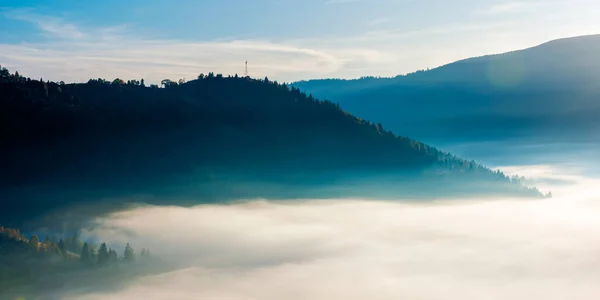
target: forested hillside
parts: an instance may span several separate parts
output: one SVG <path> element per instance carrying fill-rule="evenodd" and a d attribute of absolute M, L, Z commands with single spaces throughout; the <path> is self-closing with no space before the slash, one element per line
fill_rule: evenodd
<path fill-rule="evenodd" d="M 460 159 L 412 139 L 396 136 L 381 126 L 355 117 L 331 102 L 318 100 L 286 85 L 270 81 L 210 74 L 189 82 L 164 80 L 163 87 L 145 85 L 143 80 L 91 80 L 85 84 L 68 84 L 29 79 L 3 69 L 0 78 L 0 127 L 2 188 L 6 197 L 3 204 L 13 219 L 57 208 L 91 197 L 93 190 L 100 197 L 137 193 L 161 192 L 195 195 L 199 202 L 230 197 L 285 197 L 364 196 L 399 197 L 408 196 L 433 197 L 480 194 L 539 196 L 538 192 L 474 162 Z M 231 188 L 233 183 L 253 183 L 286 185 L 283 190 Z M 220 189 L 208 191 L 204 183 L 224 183 Z M 343 188 L 323 192 L 323 187 L 339 186 L 344 183 Z M 360 189 L 356 183 L 371 184 Z"/>
<path fill-rule="evenodd" d="M 55 299 L 50 293 L 63 289 L 79 289 L 94 286 L 103 286 L 114 285 L 121 281 L 131 279 L 134 274 L 156 261 L 150 259 L 150 249 L 142 249 L 136 253 L 130 244 L 126 244 L 122 252 L 110 249 L 104 241 L 98 244 L 84 242 L 76 235 L 69 237 L 48 236 L 43 239 L 34 234 L 26 236 L 17 229 L 0 227 L 0 299 L 20 299 L 26 295 L 34 296 L 38 299 Z"/>

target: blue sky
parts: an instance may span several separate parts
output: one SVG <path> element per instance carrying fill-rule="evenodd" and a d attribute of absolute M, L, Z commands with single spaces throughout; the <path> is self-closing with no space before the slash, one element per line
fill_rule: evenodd
<path fill-rule="evenodd" d="M 195 78 L 198 73 L 211 71 L 227 74 L 244 73 L 244 61 L 249 61 L 251 75 L 257 77 L 267 76 L 282 81 L 329 77 L 353 78 L 367 75 L 390 76 L 438 66 L 463 58 L 529 47 L 555 38 L 600 33 L 600 2 L 593 0 L 515 0 L 196 0 L 165 1 L 159 0 L 48 1 L 38 0 L 0 0 L 0 64 L 32 77 L 42 77 L 53 80 L 86 81 L 90 78 L 144 78 L 149 82 L 157 82 L 164 78 Z"/>

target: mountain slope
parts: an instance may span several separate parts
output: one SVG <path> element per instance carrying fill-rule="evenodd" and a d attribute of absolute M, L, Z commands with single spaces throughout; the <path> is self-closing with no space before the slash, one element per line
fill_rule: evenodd
<path fill-rule="evenodd" d="M 205 77 L 183 84 L 167 83 L 165 88 L 146 87 L 137 82 L 91 80 L 86 84 L 60 84 L 38 81 L 7 74 L 0 81 L 0 142 L 7 146 L 2 148 L 0 172 L 3 192 L 15 201 L 5 200 L 12 216 L 26 216 L 37 211 L 46 211 L 65 206 L 86 198 L 119 196 L 143 193 L 186 196 L 203 201 L 218 201 L 224 198 L 271 197 L 393 197 L 433 197 L 482 194 L 540 196 L 537 190 L 526 188 L 517 180 L 511 180 L 476 163 L 463 160 L 411 139 L 396 136 L 381 127 L 348 114 L 332 103 L 319 101 L 292 88 L 272 82 L 241 78 L 214 76 Z"/>
<path fill-rule="evenodd" d="M 358 116 L 382 123 L 393 130 L 413 137 L 432 141 L 443 140 L 482 140 L 520 137 L 558 140 L 567 139 L 596 139 L 600 130 L 600 83 L 600 35 L 595 35 L 552 41 L 530 49 L 463 60 L 434 69 L 392 78 L 365 78 L 357 80 L 317 80 L 293 83 L 293 85 L 308 93 L 337 102 L 345 109 Z"/>

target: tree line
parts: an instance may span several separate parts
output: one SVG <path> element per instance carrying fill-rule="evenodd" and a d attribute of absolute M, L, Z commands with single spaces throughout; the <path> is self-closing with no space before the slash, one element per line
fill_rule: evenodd
<path fill-rule="evenodd" d="M 83 242 L 78 235 L 58 239 L 53 236 L 46 236 L 44 240 L 40 239 L 37 234 L 33 234 L 28 238 L 17 229 L 0 226 L 0 249 L 9 250 L 20 249 L 19 252 L 24 253 L 41 258 L 62 258 L 66 261 L 74 262 L 78 261 L 85 265 L 90 265 L 103 266 L 115 264 L 122 262 L 131 262 L 136 261 L 136 253 L 130 243 L 126 244 L 121 256 L 115 249 L 109 248 L 105 242 L 98 244 L 87 242 Z M 144 259 L 150 257 L 150 250 L 146 248 L 142 248 L 139 254 L 139 259 Z M 6 245 L 13 243 L 12 248 Z M 15 243 L 21 247 L 13 247 Z M 8 255 L 11 253 L 3 253 L 2 254 Z"/>
<path fill-rule="evenodd" d="M 293 184 L 302 187 L 302 193 L 314 182 L 334 182 L 340 179 L 358 180 L 369 179 L 380 180 L 379 174 L 398 174 L 435 185 L 435 189 L 396 182 L 398 193 L 414 193 L 431 196 L 432 191 L 455 192 L 460 194 L 483 193 L 541 197 L 539 192 L 475 162 L 462 159 L 410 138 L 397 135 L 382 125 L 359 118 L 343 110 L 337 103 L 319 99 L 293 86 L 270 80 L 210 73 L 200 74 L 193 81 L 164 79 L 161 86 L 148 86 L 145 80 L 95 79 L 79 84 L 29 79 L 2 68 L 0 74 L 0 133 L 0 158 L 2 162 L 0 188 L 9 189 L 7 213 L 0 216 L 7 218 L 23 218 L 30 214 L 54 209 L 79 201 L 79 197 L 52 197 L 54 190 L 89 190 L 100 189 L 113 191 L 119 196 L 125 193 L 153 192 L 164 187 L 183 187 L 177 193 L 193 192 L 202 193 L 197 184 L 216 181 L 253 180 L 277 184 Z M 240 197 L 277 197 L 281 195 L 265 195 L 263 190 L 257 190 Z M 219 199 L 233 197 L 224 188 L 218 196 L 211 192 L 208 196 Z M 50 191 L 33 191 L 23 186 L 49 187 Z"/>
<path fill-rule="evenodd" d="M 159 261 L 152 257 L 148 249 L 143 249 L 138 254 L 128 242 L 122 250 L 117 250 L 109 248 L 106 243 L 83 242 L 77 235 L 59 238 L 48 236 L 42 239 L 36 234 L 26 235 L 14 228 L 0 226 L 0 299 L 58 299 L 53 293 L 60 290 L 71 291 L 78 288 L 105 287 L 118 284 L 154 270 L 159 265 Z"/>

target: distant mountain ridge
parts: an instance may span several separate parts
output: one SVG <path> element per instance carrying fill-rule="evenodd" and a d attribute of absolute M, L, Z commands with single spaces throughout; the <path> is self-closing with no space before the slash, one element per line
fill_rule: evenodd
<path fill-rule="evenodd" d="M 514 195 L 540 197 L 540 193 L 523 185 L 521 181 L 490 170 L 474 162 L 461 159 L 414 140 L 394 135 L 381 126 L 350 115 L 331 102 L 320 101 L 293 88 L 275 82 L 210 74 L 186 83 L 163 80 L 165 88 L 147 87 L 140 81 L 91 79 L 87 84 L 67 84 L 32 80 L 4 70 L 0 77 L 0 141 L 4 146 L 0 150 L 1 178 L 0 187 L 6 196 L 4 213 L 14 217 L 25 216 L 66 206 L 86 199 L 145 193 L 173 195 L 188 195 L 200 201 L 217 201 L 223 198 L 267 197 L 273 198 L 322 197 L 442 197 L 476 195 Z"/>
<path fill-rule="evenodd" d="M 600 81 L 600 34 L 552 41 L 532 48 L 501 54 L 465 59 L 430 70 L 389 78 L 365 78 L 354 80 L 314 80 L 292 83 L 305 92 L 340 104 L 342 108 L 358 116 L 379 122 L 392 130 L 414 138 L 432 141 L 443 139 L 472 141 L 514 137 L 548 139 L 598 139 L 600 130 Z"/>

